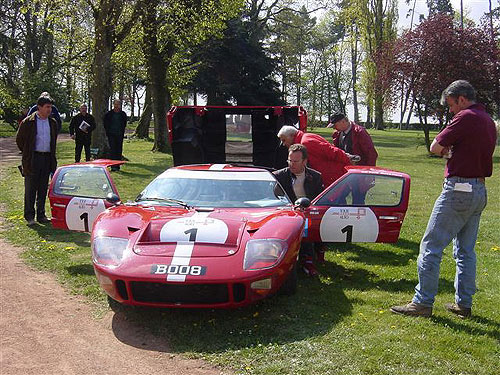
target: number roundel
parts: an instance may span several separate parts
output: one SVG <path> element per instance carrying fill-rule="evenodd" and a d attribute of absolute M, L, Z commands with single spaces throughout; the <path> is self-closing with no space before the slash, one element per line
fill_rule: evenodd
<path fill-rule="evenodd" d="M 210 218 L 200 214 L 196 214 L 190 217 L 174 219 L 167 222 L 162 228 L 160 232 L 160 242 L 189 242 L 212 243 L 218 243 L 222 244 L 226 242 L 228 235 L 228 227 L 224 221 L 217 219 Z"/>
<path fill-rule="evenodd" d="M 65 211 L 65 218 L 68 229 L 76 231 L 84 231 L 88 232 L 92 230 L 93 224 L 97 216 L 106 209 L 104 202 L 102 199 L 87 198 L 73 197 L 68 204 Z"/>
<path fill-rule="evenodd" d="M 369 208 L 365 207 L 330 207 L 324 214 L 320 224 L 320 233 L 321 241 L 326 242 L 376 242 L 379 232 L 379 226 L 377 218 L 373 211 Z"/>

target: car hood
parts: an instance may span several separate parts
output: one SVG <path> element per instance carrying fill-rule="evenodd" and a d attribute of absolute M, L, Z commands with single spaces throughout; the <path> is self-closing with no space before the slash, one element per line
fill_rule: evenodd
<path fill-rule="evenodd" d="M 180 248 L 193 247 L 189 257 L 204 257 L 231 256 L 239 251 L 242 234 L 246 226 L 247 220 L 239 215 L 233 215 L 226 212 L 212 211 L 203 212 L 195 211 L 187 211 L 180 215 L 156 216 L 149 221 L 134 245 L 132 250 L 137 254 L 143 256 L 163 256 L 168 257 L 177 256 Z"/>

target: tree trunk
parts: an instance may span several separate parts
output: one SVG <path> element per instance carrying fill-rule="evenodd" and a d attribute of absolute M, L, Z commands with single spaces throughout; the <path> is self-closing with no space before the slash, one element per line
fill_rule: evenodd
<path fill-rule="evenodd" d="M 72 73 L 71 64 L 68 64 L 66 68 L 66 92 L 69 104 L 72 102 L 73 84 L 73 77 Z M 70 59 L 72 56 L 75 43 L 74 38 L 75 30 L 72 24 L 70 24 L 70 36 L 68 40 L 68 44 L 67 59 Z M 73 112 L 73 108 L 68 108 L 68 111 L 66 113 L 66 119 L 70 118 Z"/>
<path fill-rule="evenodd" d="M 359 123 L 359 110 L 358 105 L 357 86 L 356 88 L 357 82 L 357 76 L 358 54 L 358 30 L 356 25 L 354 25 L 354 42 L 351 43 L 351 59 L 352 81 L 353 107 L 354 111 L 354 122 Z"/>
<path fill-rule="evenodd" d="M 430 141 L 429 130 L 427 120 L 427 110 L 425 109 L 423 114 L 422 111 L 422 105 L 418 102 L 416 102 L 418 115 L 419 117 L 419 121 L 421 125 L 424 132 L 424 136 L 426 148 L 428 152 L 429 154 L 430 152 Z"/>
<path fill-rule="evenodd" d="M 98 17 L 95 21 L 95 32 L 96 36 L 95 45 L 95 53 L 92 67 L 93 71 L 93 86 L 92 90 L 93 108 L 93 112 L 96 122 L 96 128 L 92 133 L 92 147 L 99 148 L 98 157 L 102 157 L 108 153 L 109 149 L 108 143 L 103 123 L 103 116 L 109 109 L 108 105 L 112 92 L 112 79 L 113 75 L 111 59 L 113 45 L 108 32 L 106 24 L 106 19 Z"/>
<path fill-rule="evenodd" d="M 150 85 L 146 85 L 146 93 L 144 106 L 143 111 L 138 124 L 135 131 L 134 136 L 138 138 L 145 139 L 149 138 L 149 131 L 151 118 L 153 113 L 152 109 L 151 96 L 151 89 Z"/>
<path fill-rule="evenodd" d="M 156 9 L 158 4 L 158 0 L 151 0 L 144 9 L 143 18 L 144 42 L 144 49 L 146 60 L 149 84 L 151 85 L 151 92 L 152 110 L 154 117 L 154 142 L 153 151 L 170 152 L 170 147 L 168 140 L 168 131 L 166 121 L 166 115 L 167 109 L 170 103 L 170 98 L 167 91 L 166 78 L 168 63 L 173 52 L 174 46 L 164 46 L 166 52 L 163 56 L 167 56 L 168 61 L 165 60 L 158 48 L 157 31 L 156 26 L 157 22 L 156 15 Z"/>
<path fill-rule="evenodd" d="M 297 83 L 297 94 L 296 96 L 297 106 L 300 106 L 301 104 L 301 83 L 302 65 L 302 54 L 299 54 L 298 74 Z"/>
<path fill-rule="evenodd" d="M 415 101 L 413 99 L 410 104 L 410 108 L 409 109 L 407 118 L 406 123 L 406 129 L 409 129 L 410 125 L 411 118 L 413 111 L 413 109 Z"/>
<path fill-rule="evenodd" d="M 372 126 L 372 106 L 370 102 L 369 103 L 368 101 L 367 106 L 366 122 L 365 127 L 367 128 L 371 128 Z"/>
<path fill-rule="evenodd" d="M 378 130 L 384 130 L 385 126 L 384 125 L 383 115 L 384 113 L 383 102 L 383 98 L 381 94 L 376 93 L 375 96 L 374 102 L 375 118 L 375 128 Z"/>

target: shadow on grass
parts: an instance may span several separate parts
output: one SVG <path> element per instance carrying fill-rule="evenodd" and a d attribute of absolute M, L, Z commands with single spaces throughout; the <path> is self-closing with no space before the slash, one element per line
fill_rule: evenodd
<path fill-rule="evenodd" d="M 138 341 L 130 334 L 130 330 L 137 331 L 147 329 L 157 338 L 163 338 L 172 352 L 187 352 L 214 353 L 270 344 L 284 344 L 326 334 L 335 325 L 352 312 L 352 304 L 338 284 L 328 285 L 323 284 L 317 279 L 308 279 L 299 277 L 298 293 L 292 297 L 275 296 L 253 305 L 233 310 L 195 309 L 166 309 L 126 308 L 115 309 L 112 328 L 116 338 L 128 345 L 137 346 Z M 128 323 L 123 325 L 124 314 Z"/>
<path fill-rule="evenodd" d="M 414 279 L 397 278 L 389 279 L 380 279 L 376 273 L 367 270 L 363 268 L 347 268 L 335 263 L 326 262 L 321 268 L 321 274 L 335 280 L 339 280 L 339 286 L 343 289 L 354 289 L 364 291 L 374 289 L 392 292 L 398 292 L 411 293 L 418 282 L 417 278 L 416 269 L 414 275 Z M 449 292 L 454 292 L 453 282 L 440 278 L 439 283 L 440 291 Z"/>
<path fill-rule="evenodd" d="M 335 248 L 336 250 L 353 252 L 356 253 L 347 257 L 349 260 L 371 265 L 378 265 L 401 266 L 407 265 L 411 259 L 416 259 L 419 252 L 419 243 L 400 238 L 397 243 L 391 244 L 391 247 L 396 247 L 398 251 L 390 250 L 373 249 L 367 246 L 352 244 L 330 244 L 329 248 Z"/>
<path fill-rule="evenodd" d="M 74 276 L 81 275 L 94 275 L 94 270 L 93 265 L 88 263 L 74 265 L 66 267 L 66 269 L 70 275 Z"/>
<path fill-rule="evenodd" d="M 49 223 L 44 225 L 36 225 L 31 228 L 36 231 L 40 237 L 44 239 L 49 241 L 66 242 L 71 242 L 78 246 L 85 247 L 90 247 L 90 236 L 88 233 L 68 231 L 58 229 L 54 229 Z"/>
<path fill-rule="evenodd" d="M 431 317 L 432 321 L 446 327 L 449 327 L 454 330 L 466 333 L 472 336 L 488 336 L 496 340 L 500 344 L 500 323 L 486 318 L 473 315 L 471 318 L 463 320 L 457 317 L 447 318 L 449 317 L 435 316 Z"/>

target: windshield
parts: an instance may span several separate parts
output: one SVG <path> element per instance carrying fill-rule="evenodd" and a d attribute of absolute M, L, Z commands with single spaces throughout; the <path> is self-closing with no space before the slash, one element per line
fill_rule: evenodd
<path fill-rule="evenodd" d="M 227 172 L 184 171 L 169 176 L 167 171 L 149 184 L 137 198 L 138 202 L 158 199 L 158 204 L 177 205 L 173 202 L 165 201 L 165 199 L 172 199 L 181 201 L 189 206 L 202 207 L 221 207 L 225 208 L 236 207 L 271 207 L 284 206 L 291 203 L 280 186 L 268 172 L 269 177 L 262 180 L 248 179 L 249 172 L 231 172 L 230 176 Z M 240 175 L 245 178 L 236 179 Z"/>

